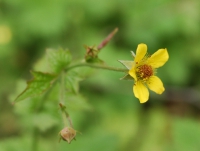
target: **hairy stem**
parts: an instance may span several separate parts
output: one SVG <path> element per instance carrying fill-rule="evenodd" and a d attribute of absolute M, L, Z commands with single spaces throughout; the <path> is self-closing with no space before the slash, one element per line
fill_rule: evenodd
<path fill-rule="evenodd" d="M 68 124 L 68 122 L 70 126 L 73 127 L 72 122 L 67 111 L 66 110 L 66 106 L 64 105 L 65 99 L 65 73 L 64 70 L 61 74 L 60 89 L 60 96 L 59 105 L 61 109 L 62 118 L 63 120 L 64 126 L 67 126 Z"/>
<path fill-rule="evenodd" d="M 122 68 L 117 68 L 103 65 L 99 65 L 86 63 L 79 63 L 81 64 L 76 64 L 68 67 L 66 70 L 66 71 L 70 70 L 74 68 L 83 66 L 88 67 L 101 69 L 114 71 L 121 72 L 126 72 L 129 70 Z"/>
<path fill-rule="evenodd" d="M 65 75 L 64 71 L 62 71 L 60 77 L 61 78 L 60 81 L 60 97 L 59 95 L 60 98 L 59 99 L 60 103 L 64 104 L 65 96 Z"/>
<path fill-rule="evenodd" d="M 59 103 L 60 109 L 61 107 L 62 116 L 64 124 L 64 126 L 68 126 L 68 122 L 70 126 L 71 127 L 73 128 L 73 125 L 70 117 L 67 111 L 66 110 L 66 106 L 65 106 L 61 103 Z"/>

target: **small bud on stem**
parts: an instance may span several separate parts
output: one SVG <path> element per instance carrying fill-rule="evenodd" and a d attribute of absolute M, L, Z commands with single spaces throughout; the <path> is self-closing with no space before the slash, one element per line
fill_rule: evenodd
<path fill-rule="evenodd" d="M 75 139 L 76 134 L 76 130 L 72 129 L 74 128 L 68 127 L 66 127 L 62 129 L 59 134 L 60 134 L 61 138 L 65 141 L 66 141 L 70 144 L 73 139 Z"/>
<path fill-rule="evenodd" d="M 107 45 L 107 44 L 117 32 L 118 30 L 118 28 L 115 28 L 103 41 L 99 44 L 97 48 L 94 46 L 90 47 L 88 46 L 84 46 L 86 50 L 86 53 L 85 58 L 86 62 L 91 63 L 103 63 L 103 61 L 102 60 L 98 58 L 98 55 L 101 49 Z"/>

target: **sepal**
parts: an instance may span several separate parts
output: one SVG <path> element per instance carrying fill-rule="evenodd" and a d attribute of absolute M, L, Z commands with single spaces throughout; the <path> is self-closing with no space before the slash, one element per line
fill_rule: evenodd
<path fill-rule="evenodd" d="M 133 77 L 132 77 L 128 74 L 127 74 L 123 77 L 119 79 L 122 80 L 134 80 Z"/>
<path fill-rule="evenodd" d="M 130 61 L 118 60 L 118 61 L 128 69 L 130 70 L 134 65 L 135 67 L 135 62 L 134 61 Z"/>

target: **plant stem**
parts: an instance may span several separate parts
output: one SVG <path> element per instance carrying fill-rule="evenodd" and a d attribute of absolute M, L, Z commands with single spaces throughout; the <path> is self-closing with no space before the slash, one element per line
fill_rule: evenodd
<path fill-rule="evenodd" d="M 32 149 L 32 151 L 36 151 L 40 149 L 38 149 L 40 134 L 40 129 L 39 131 L 38 127 L 34 126 L 32 132 L 32 140 L 33 138 L 32 143 L 31 151 Z M 47 100 L 47 96 L 48 96 L 52 89 L 51 89 L 47 91 L 41 99 L 39 103 L 36 107 L 35 110 L 35 114 L 37 114 L 41 112 L 44 108 L 45 101 Z"/>
<path fill-rule="evenodd" d="M 64 105 L 65 99 L 65 74 L 64 70 L 61 74 L 60 89 L 60 96 L 59 105 L 61 109 L 62 115 L 64 126 L 68 126 L 68 122 L 70 126 L 73 127 L 72 122 L 67 111 L 66 110 L 66 106 Z"/>
<path fill-rule="evenodd" d="M 33 131 L 32 136 L 33 137 L 31 150 L 33 151 L 37 151 L 38 149 L 38 144 L 39 140 L 37 139 L 39 139 L 39 135 L 40 133 L 37 127 L 34 127 Z"/>
<path fill-rule="evenodd" d="M 101 69 L 114 71 L 121 72 L 126 72 L 129 70 L 122 68 L 117 68 L 103 65 L 99 65 L 86 63 L 79 63 L 81 64 L 77 64 L 70 66 L 66 69 L 67 71 L 77 67 L 86 66 L 86 67 L 97 68 Z"/>
<path fill-rule="evenodd" d="M 61 72 L 60 81 L 60 97 L 59 95 L 60 99 L 59 97 L 59 103 L 61 110 L 62 114 L 61 112 L 63 121 L 64 126 L 65 126 L 69 125 L 67 123 L 66 117 L 64 111 L 66 107 L 65 106 L 64 104 L 65 100 L 64 102 L 65 98 L 65 78 L 64 71 Z"/>
<path fill-rule="evenodd" d="M 60 99 L 59 99 L 61 104 L 64 104 L 65 96 L 65 74 L 63 70 L 61 73 L 60 79 L 61 77 L 60 82 Z"/>
<path fill-rule="evenodd" d="M 60 109 L 61 107 L 62 116 L 64 124 L 64 126 L 68 126 L 68 122 L 70 126 L 71 127 L 73 128 L 73 125 L 70 117 L 67 111 L 66 110 L 66 106 L 65 106 L 61 103 L 59 103 Z M 68 120 L 68 121 L 67 122 L 67 120 Z"/>
<path fill-rule="evenodd" d="M 62 117 L 64 125 L 64 127 L 68 126 L 67 118 L 65 113 L 66 112 L 62 111 Z"/>

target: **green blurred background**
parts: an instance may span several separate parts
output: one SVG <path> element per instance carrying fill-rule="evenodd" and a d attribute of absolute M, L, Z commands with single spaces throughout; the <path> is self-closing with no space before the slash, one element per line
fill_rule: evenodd
<path fill-rule="evenodd" d="M 200 78 L 199 74 L 200 68 L 200 0 L 151 0 L 143 2 L 139 0 L 67 0 L 0 0 L 0 81 L 1 85 L 0 90 L 0 151 L 12 151 L 31 150 L 34 133 L 32 129 L 33 125 L 38 125 L 42 127 L 41 135 L 37 138 L 39 143 L 38 150 L 59 151 L 69 150 L 78 151 L 148 151 L 200 151 L 200 96 L 199 92 L 200 84 Z M 75 128 L 83 134 L 77 134 L 76 141 L 73 141 L 70 145 L 63 141 L 58 143 L 58 133 L 62 128 L 62 121 L 58 120 L 59 116 L 57 104 L 49 103 L 48 111 L 39 116 L 35 116 L 33 109 L 29 107 L 30 101 L 19 102 L 16 106 L 11 105 L 12 99 L 11 95 L 16 97 L 17 84 L 26 84 L 24 80 L 28 80 L 32 77 L 29 72 L 32 68 L 34 63 L 44 54 L 46 48 L 68 48 L 72 52 L 74 59 L 85 57 L 84 56 L 85 51 L 83 45 L 98 45 L 115 27 L 119 27 L 119 31 L 108 45 L 104 48 L 100 54 L 100 58 L 105 61 L 109 66 L 122 67 L 118 60 L 131 60 L 130 50 L 135 51 L 139 43 L 147 43 L 150 55 L 160 48 L 167 48 L 169 53 L 169 60 L 162 68 L 158 69 L 158 75 L 162 80 L 165 86 L 166 90 L 162 95 L 150 94 L 150 100 L 144 104 L 140 104 L 138 100 L 133 95 L 132 91 L 133 81 L 120 81 L 119 79 L 124 74 L 115 72 L 102 70 L 94 71 L 94 75 L 85 80 L 80 83 L 80 91 L 87 99 L 92 108 L 91 110 L 72 110 L 70 114 Z"/>

